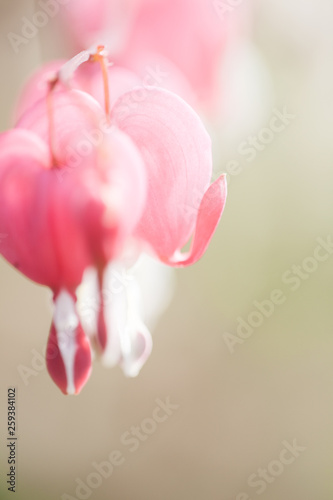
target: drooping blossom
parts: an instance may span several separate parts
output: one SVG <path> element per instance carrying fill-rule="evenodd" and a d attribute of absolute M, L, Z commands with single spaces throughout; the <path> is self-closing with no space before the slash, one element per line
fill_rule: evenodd
<path fill-rule="evenodd" d="M 81 324 L 76 305 L 76 291 L 86 269 L 95 268 L 99 301 L 93 346 L 102 354 L 120 364 L 128 375 L 137 374 L 151 350 L 151 338 L 138 306 L 139 289 L 134 283 L 127 287 L 124 294 L 115 298 L 110 309 L 105 302 L 102 292 L 106 287 L 115 262 L 124 262 L 124 247 L 132 241 L 134 250 L 130 258 L 133 264 L 142 250 L 147 250 L 163 263 L 172 266 L 183 266 L 195 263 L 205 252 L 223 211 L 226 194 L 226 181 L 223 175 L 209 187 L 212 170 L 210 139 L 198 116 L 181 98 L 163 89 L 146 89 L 141 100 L 133 100 L 133 91 L 125 92 L 114 102 L 109 93 L 120 87 L 117 77 L 124 77 L 122 71 L 110 73 L 104 51 L 99 47 L 95 53 L 88 51 L 59 69 L 40 99 L 36 102 L 40 82 L 45 83 L 45 72 L 31 82 L 21 101 L 20 117 L 15 129 L 1 135 L 0 170 L 0 232 L 9 235 L 0 251 L 5 258 L 31 279 L 49 287 L 54 291 L 55 311 L 49 339 L 49 350 L 58 350 L 58 356 L 47 356 L 49 373 L 64 393 L 78 393 L 88 378 L 91 366 L 90 346 Z M 99 84 L 93 70 L 91 79 L 80 80 L 79 65 L 100 62 L 102 70 Z M 181 254 L 181 249 L 194 233 L 192 245 L 188 254 Z M 73 89 L 70 85 L 93 89 L 94 97 L 87 92 Z M 100 99 L 101 88 L 105 95 Z M 55 90 L 60 80 L 60 90 Z"/>
<path fill-rule="evenodd" d="M 160 56 L 170 62 L 182 73 L 201 102 L 211 103 L 216 97 L 218 82 L 218 74 L 221 60 L 231 33 L 232 23 L 238 16 L 226 16 L 222 19 L 214 5 L 214 1 L 200 0 L 146 0 L 140 2 L 136 9 L 128 34 L 127 42 L 120 56 L 121 63 L 142 74 L 146 67 L 158 63 Z"/>
<path fill-rule="evenodd" d="M 211 140 L 197 114 L 181 99 L 166 90 L 149 88 L 141 89 L 132 87 L 137 81 L 135 75 L 119 67 L 108 67 L 109 93 L 113 98 L 111 102 L 111 124 L 126 133 L 136 145 L 143 157 L 148 175 L 148 202 L 135 234 L 151 246 L 161 261 L 170 265 L 181 266 L 192 263 L 199 259 L 204 252 L 214 231 L 223 210 L 226 196 L 226 181 L 223 175 L 209 188 L 212 170 Z M 92 91 L 94 97 L 102 104 L 104 100 L 101 74 L 92 73 L 85 64 L 83 71 L 75 75 L 72 85 Z M 29 92 L 25 91 L 23 102 L 25 108 L 36 101 L 39 90 L 45 86 L 46 77 L 50 75 L 48 66 L 40 71 L 27 85 Z M 179 255 L 180 250 L 188 241 L 195 228 L 196 230 L 190 256 L 186 257 Z M 93 75 L 88 82 L 86 77 L 87 73 Z M 124 92 L 120 93 L 121 84 L 124 88 Z M 205 217 L 209 211 L 209 219 Z M 126 92 L 127 88 L 133 89 Z"/>

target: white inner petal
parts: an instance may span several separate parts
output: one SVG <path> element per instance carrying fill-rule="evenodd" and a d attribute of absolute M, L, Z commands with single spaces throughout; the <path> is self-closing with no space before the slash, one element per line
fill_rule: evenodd
<path fill-rule="evenodd" d="M 140 316 L 148 326 L 150 330 L 154 329 L 160 317 L 170 304 L 175 290 L 175 273 L 174 269 L 163 264 L 146 254 L 142 254 L 133 269 L 133 273 L 141 292 Z"/>
<path fill-rule="evenodd" d="M 92 337 L 96 334 L 97 328 L 98 313 L 100 305 L 98 286 L 98 280 L 97 271 L 93 266 L 84 271 L 82 282 L 76 291 L 77 299 L 76 307 L 84 330 L 89 337 Z"/>
<path fill-rule="evenodd" d="M 146 325 L 151 329 L 169 304 L 174 290 L 174 270 L 161 264 L 154 259 L 143 254 L 137 261 L 137 248 L 129 248 L 129 253 L 123 256 L 122 260 L 109 263 L 104 272 L 103 279 L 102 293 L 104 305 L 104 316 L 107 333 L 107 342 L 102 357 L 103 364 L 107 366 L 113 366 L 119 363 L 127 376 L 136 376 L 149 355 L 152 345 L 151 335 Z M 85 271 L 83 282 L 77 291 L 78 300 L 77 308 L 84 330 L 91 335 L 95 335 L 97 330 L 97 321 L 100 302 L 96 269 L 92 268 Z"/>
<path fill-rule="evenodd" d="M 67 382 L 67 394 L 75 394 L 74 368 L 75 362 L 75 357 L 77 348 L 76 339 L 76 332 L 79 322 L 75 307 L 75 303 L 73 298 L 67 291 L 62 290 L 55 301 L 55 306 L 54 321 L 59 349 L 64 363 Z"/>
<path fill-rule="evenodd" d="M 104 314 L 107 333 L 107 345 L 102 357 L 103 364 L 107 366 L 114 366 L 119 362 L 121 354 L 121 333 L 126 325 L 126 295 L 125 291 L 127 284 L 127 277 L 122 268 L 115 264 L 109 264 L 106 269 L 104 274 L 103 285 L 104 309 Z"/>
<path fill-rule="evenodd" d="M 121 332 L 121 345 L 122 359 L 121 366 L 126 376 L 133 377 L 137 376 L 150 353 L 151 349 L 151 338 L 150 333 L 141 320 L 142 310 L 142 292 L 136 280 L 134 278 L 126 288 L 126 322 L 125 326 Z"/>

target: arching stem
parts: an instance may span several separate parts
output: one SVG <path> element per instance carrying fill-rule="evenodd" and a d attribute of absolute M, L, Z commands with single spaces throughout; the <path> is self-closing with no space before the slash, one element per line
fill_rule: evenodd
<path fill-rule="evenodd" d="M 49 140 L 49 144 L 51 164 L 53 167 L 57 167 L 57 161 L 55 155 L 54 141 L 55 137 L 54 111 L 53 100 L 53 91 L 57 81 L 56 77 L 55 79 L 50 81 L 47 96 L 46 98 L 47 102 L 47 108 L 49 127 L 49 134 L 48 132 Z"/>
<path fill-rule="evenodd" d="M 110 123 L 110 100 L 109 83 L 108 66 L 108 62 L 106 57 L 103 53 L 106 47 L 102 46 L 98 46 L 96 54 L 93 55 L 91 59 L 99 63 L 102 71 L 103 82 L 104 88 L 104 95 L 105 103 L 104 101 L 105 108 L 105 112 L 108 123 Z"/>

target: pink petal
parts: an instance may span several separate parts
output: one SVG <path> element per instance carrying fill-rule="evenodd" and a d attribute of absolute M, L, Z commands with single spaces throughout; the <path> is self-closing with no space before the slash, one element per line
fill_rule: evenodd
<path fill-rule="evenodd" d="M 95 68 L 99 65 L 92 63 L 83 65 L 83 61 L 87 61 L 90 56 L 90 51 L 84 51 L 68 61 L 64 60 L 56 60 L 45 64 L 31 75 L 23 87 L 16 106 L 14 114 L 14 124 L 22 117 L 22 115 L 40 100 L 45 100 L 48 94 L 51 82 L 59 77 L 56 84 L 53 88 L 53 93 L 62 92 L 72 89 L 85 91 L 90 93 L 90 86 L 91 74 L 88 68 Z"/>
<path fill-rule="evenodd" d="M 80 219 L 93 258 L 98 266 L 113 258 L 119 252 L 124 241 L 131 233 L 141 217 L 146 197 L 146 173 L 141 156 L 133 142 L 124 133 L 108 125 L 102 109 L 97 102 L 87 94 L 73 90 L 52 95 L 54 136 L 53 149 L 59 168 L 57 174 L 60 180 L 71 178 L 69 182 L 77 184 L 73 201 L 73 211 L 76 205 L 80 205 Z M 18 127 L 31 129 L 44 140 L 48 140 L 49 121 L 46 100 L 42 99 L 21 118 Z M 72 195 L 66 204 L 71 203 Z M 66 188 L 57 186 L 61 190 Z"/>
<path fill-rule="evenodd" d="M 81 161 L 90 154 L 94 145 L 94 141 L 101 141 L 101 128 L 105 127 L 106 121 L 102 108 L 89 94 L 76 90 L 53 92 L 50 99 L 53 133 L 53 152 L 58 163 L 70 167 L 70 162 L 74 163 L 77 156 Z M 45 143 L 49 144 L 50 124 L 50 116 L 48 102 L 45 96 L 34 104 L 20 119 L 16 127 L 31 130 L 41 138 Z"/>
<path fill-rule="evenodd" d="M 134 49 L 128 53 L 125 57 L 116 58 L 117 63 L 125 65 L 133 71 L 138 77 L 137 86 L 143 87 L 143 90 L 133 89 L 132 97 L 134 101 L 141 100 L 143 95 L 145 95 L 145 90 L 154 87 L 163 88 L 172 92 L 183 98 L 189 105 L 194 106 L 198 104 L 198 99 L 190 84 L 182 72 L 173 62 L 162 55 L 153 51 L 136 53 Z M 122 93 L 125 93 L 128 89 L 124 88 Z"/>
<path fill-rule="evenodd" d="M 65 60 L 57 60 L 42 66 L 42 68 L 37 70 L 28 80 L 24 86 L 14 112 L 14 123 L 16 123 L 23 114 L 39 100 L 46 97 L 49 87 L 49 83 L 56 75 L 59 70 L 65 62 Z M 56 88 L 63 91 L 64 89 L 63 84 Z"/>
<path fill-rule="evenodd" d="M 133 72 L 120 66 L 113 65 L 108 68 L 109 89 L 110 95 L 110 103 L 112 107 L 121 95 L 141 85 L 141 79 Z M 82 88 L 88 92 L 99 102 L 102 107 L 104 106 L 104 87 L 100 67 L 95 63 L 91 63 L 81 67 L 77 79 L 80 83 Z M 85 84 L 83 83 L 83 79 L 89 70 L 90 74 L 89 80 L 86 80 Z"/>
<path fill-rule="evenodd" d="M 146 173 L 141 156 L 132 141 L 120 131 L 114 129 L 105 137 L 94 167 L 99 176 L 98 180 L 93 183 L 95 176 L 91 179 L 89 168 L 87 172 L 87 177 L 83 179 L 90 186 L 94 193 L 90 204 L 85 207 L 84 214 L 84 225 L 90 247 L 96 263 L 104 262 L 104 266 L 110 260 L 114 259 L 121 251 L 126 239 L 131 236 L 141 217 L 145 206 L 147 185 L 146 184 Z"/>
<path fill-rule="evenodd" d="M 227 12 L 223 17 L 223 2 L 203 0 L 89 0 L 72 0 L 62 12 L 68 28 L 70 38 L 74 41 L 75 47 L 81 50 L 97 42 L 107 44 L 113 61 L 143 75 L 147 75 L 147 64 L 153 67 L 163 59 L 170 70 L 170 81 L 174 80 L 172 73 L 174 69 L 177 81 L 180 74 L 185 78 L 198 98 L 211 104 L 218 92 L 218 75 L 220 63 L 231 33 L 238 21 L 240 7 L 227 5 Z M 175 87 L 167 82 L 161 86 L 175 91 Z"/>
<path fill-rule="evenodd" d="M 194 230 L 196 215 L 202 198 L 208 187 L 212 172 L 211 141 L 201 121 L 194 111 L 181 99 L 164 89 L 146 90 L 145 97 L 141 102 L 130 101 L 130 94 L 124 94 L 117 102 L 112 112 L 113 122 L 131 137 L 140 151 L 145 163 L 148 175 L 148 195 L 145 211 L 136 232 L 137 236 L 148 242 L 162 260 L 169 259 L 184 246 Z M 194 211 L 194 217 L 189 217 L 189 210 Z"/>
<path fill-rule="evenodd" d="M 86 93 L 74 90 L 52 94 L 53 124 L 54 131 L 53 150 L 59 168 L 57 174 L 60 181 L 69 177 L 73 179 L 68 183 L 75 183 L 80 186 L 83 193 L 76 186 L 74 203 L 79 204 L 81 213 L 80 218 L 93 257 L 98 266 L 113 258 L 119 252 L 124 241 L 131 233 L 141 217 L 146 197 L 146 172 L 141 156 L 134 143 L 122 132 L 108 125 L 102 109 L 96 101 Z M 49 120 L 46 100 L 42 99 L 21 118 L 17 127 L 31 129 L 45 141 L 49 140 Z"/>
<path fill-rule="evenodd" d="M 177 267 L 183 267 L 194 264 L 196 262 L 202 257 L 206 250 L 218 224 L 223 212 L 226 200 L 227 190 L 226 176 L 222 175 L 209 187 L 204 196 L 200 205 L 197 218 L 195 231 L 190 251 L 188 253 L 182 254 L 180 252 L 176 252 L 172 258 L 164 259 L 164 262 L 169 265 Z"/>
<path fill-rule="evenodd" d="M 93 44 L 101 41 L 101 36 L 108 25 L 110 29 L 117 29 L 117 23 L 119 23 L 119 14 L 122 6 L 120 2 L 107 0 L 71 0 L 62 11 L 63 17 L 68 29 L 70 37 L 74 42 L 75 48 L 80 50 L 89 47 Z M 121 0 L 122 4 L 125 1 Z"/>
<path fill-rule="evenodd" d="M 103 266 L 119 252 L 126 238 L 130 235 L 141 216 L 146 195 L 146 174 L 141 156 L 132 142 L 126 135 L 108 125 L 102 109 L 97 102 L 86 93 L 74 90 L 52 94 L 52 118 L 53 130 L 51 146 L 53 155 L 50 159 L 54 168 L 48 173 L 47 182 L 51 191 L 46 197 L 45 188 L 41 188 L 29 203 L 33 206 L 39 203 L 50 205 L 48 210 L 41 210 L 41 215 L 35 219 L 42 224 L 47 224 L 47 215 L 56 229 L 55 237 L 42 239 L 43 243 L 49 242 L 50 247 L 45 253 L 44 260 L 57 249 L 66 264 L 71 257 L 70 242 L 77 241 L 88 254 L 98 267 Z M 22 116 L 17 128 L 28 128 L 48 143 L 50 132 L 50 115 L 46 98 L 39 101 Z M 81 261 L 78 259 L 78 267 L 81 271 L 79 283 L 82 277 Z M 25 164 L 25 158 L 18 156 L 21 165 Z M 21 234 L 23 242 L 29 236 Z M 72 232 L 71 220 L 76 227 Z M 69 282 L 62 283 L 69 288 Z M 68 264 L 64 266 L 68 273 Z"/>
<path fill-rule="evenodd" d="M 229 30 L 229 25 L 236 13 L 228 14 L 222 20 L 213 1 L 201 0 L 161 0 L 157 1 L 141 0 L 137 5 L 136 13 L 131 23 L 130 32 L 125 50 L 122 55 L 122 62 L 140 60 L 143 54 L 154 52 L 170 60 L 185 76 L 200 99 L 209 100 L 216 84 L 220 60 L 227 41 Z"/>
<path fill-rule="evenodd" d="M 55 290 L 63 286 L 73 291 L 81 281 L 84 269 L 90 265 L 102 266 L 119 253 L 127 237 L 131 234 L 142 214 L 146 193 L 146 177 L 141 157 L 133 143 L 122 132 L 110 129 L 105 135 L 100 148 L 93 148 L 93 153 L 83 159 L 85 164 L 69 170 L 50 168 L 47 149 L 40 139 L 31 132 L 20 129 L 16 129 L 0 136 L 0 232 L 8 235 L 0 249 L 5 258 L 30 278 Z M 66 133 L 72 134 L 70 122 L 61 139 L 64 151 L 66 151 Z"/>
<path fill-rule="evenodd" d="M 30 132 L 23 130 L 14 130 L 0 135 L 0 232 L 8 234 L 0 249 L 3 256 L 13 265 L 30 278 L 55 290 L 62 285 L 69 288 L 76 287 L 81 280 L 83 270 L 91 262 L 83 234 L 77 224 L 75 211 L 66 210 L 74 188 L 73 178 L 63 185 L 59 183 L 54 169 L 50 170 L 48 160 L 48 151 L 40 139 Z M 75 253 L 75 260 L 71 257 Z"/>

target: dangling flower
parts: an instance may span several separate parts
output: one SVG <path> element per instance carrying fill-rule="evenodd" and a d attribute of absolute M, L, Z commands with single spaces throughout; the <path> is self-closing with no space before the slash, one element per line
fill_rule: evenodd
<path fill-rule="evenodd" d="M 47 366 L 52 377 L 62 390 L 68 393 L 78 393 L 90 373 L 90 349 L 81 326 L 76 310 L 75 290 L 81 282 L 83 273 L 88 266 L 95 265 L 102 272 L 107 262 L 118 255 L 126 238 L 131 234 L 143 211 L 146 189 L 145 172 L 142 160 L 134 144 L 121 131 L 108 127 L 101 106 L 88 95 L 77 91 L 62 91 L 46 95 L 23 114 L 16 128 L 0 136 L 0 185 L 1 201 L 0 222 L 1 232 L 8 234 L 0 251 L 9 262 L 34 281 L 50 287 L 54 291 L 55 313 L 49 340 L 51 347 L 57 346 L 59 355 L 48 359 Z M 72 323 L 71 335 L 67 334 L 68 309 Z M 97 135 L 100 140 L 93 144 L 86 139 Z M 105 125 L 101 138 L 101 124 Z"/>
<path fill-rule="evenodd" d="M 230 37 L 234 22 L 237 16 L 225 16 L 222 20 L 219 16 L 213 0 L 160 0 L 156 1 L 140 0 L 136 6 L 128 29 L 126 42 L 118 60 L 124 65 L 141 74 L 145 71 L 146 66 L 154 67 L 160 62 L 163 67 L 168 67 L 168 72 L 173 72 L 168 60 L 180 72 L 189 84 L 199 102 L 207 104 L 211 106 L 217 98 L 218 86 L 218 74 L 227 43 Z M 167 78 L 163 86 L 168 87 Z"/>
<path fill-rule="evenodd" d="M 47 364 L 50 375 L 64 393 L 78 393 L 88 378 L 91 368 L 90 343 L 83 330 L 75 294 L 86 271 L 92 268 L 95 282 L 97 310 L 94 319 L 94 333 L 91 342 L 103 359 L 111 364 L 119 363 L 127 375 L 135 376 L 151 352 L 151 337 L 143 318 L 144 310 L 140 305 L 140 288 L 134 280 L 118 294 L 112 294 L 112 300 L 106 301 L 102 291 L 108 290 L 116 264 L 125 269 L 131 268 L 141 253 L 146 249 L 166 265 L 183 266 L 195 263 L 205 252 L 223 211 L 226 195 L 226 181 L 223 175 L 209 187 L 212 170 L 210 139 L 198 116 L 181 98 L 164 89 L 145 89 L 144 99 L 133 101 L 131 92 L 125 92 L 114 102 L 110 95 L 109 75 L 125 79 L 122 71 L 110 73 L 104 48 L 99 46 L 95 51 L 86 51 L 61 67 L 46 87 L 41 99 L 36 102 L 37 90 L 45 80 L 45 71 L 30 84 L 21 103 L 24 111 L 14 129 L 0 136 L 0 233 L 9 235 L 0 247 L 2 255 L 29 278 L 51 288 L 54 293 L 55 310 L 48 347 L 58 355 L 49 358 Z M 98 61 L 102 70 L 99 83 L 95 73 L 88 71 L 91 77 L 80 80 L 79 65 Z M 183 256 L 180 251 L 194 231 L 193 242 L 189 254 Z M 69 88 L 70 84 L 92 89 L 102 104 L 86 92 Z M 132 249 L 128 257 L 124 252 L 132 241 Z M 115 80 L 115 87 L 119 89 L 119 81 Z M 75 80 L 70 77 L 77 72 Z"/>

